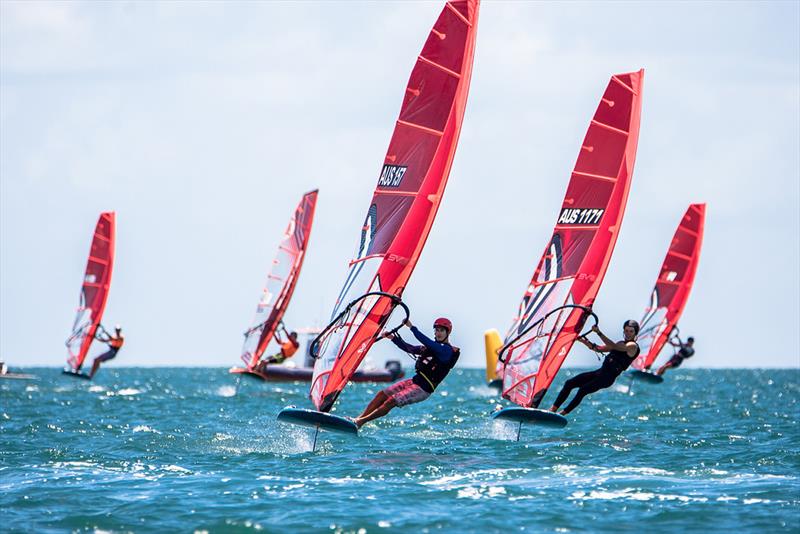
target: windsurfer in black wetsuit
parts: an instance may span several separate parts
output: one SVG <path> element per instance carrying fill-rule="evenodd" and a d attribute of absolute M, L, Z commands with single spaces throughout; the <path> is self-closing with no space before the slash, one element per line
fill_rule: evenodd
<path fill-rule="evenodd" d="M 460 350 L 450 344 L 449 337 L 452 327 L 452 322 L 445 318 L 439 318 L 434 323 L 434 341 L 423 334 L 407 319 L 404 323 L 411 331 L 414 336 L 422 345 L 418 346 L 406 343 L 399 335 L 384 333 L 382 337 L 388 337 L 402 350 L 410 354 L 418 355 L 415 367 L 416 373 L 412 378 L 401 381 L 377 393 L 363 412 L 354 422 L 360 428 L 364 423 L 384 416 L 396 406 L 405 406 L 423 401 L 430 396 L 455 365 L 460 355 Z"/>
<path fill-rule="evenodd" d="M 124 344 L 124 338 L 120 325 L 116 325 L 114 335 L 109 335 L 104 329 L 95 336 L 97 340 L 107 343 L 109 347 L 108 351 L 96 357 L 93 362 L 92 368 L 88 376 L 89 378 L 93 377 L 99 368 L 101 363 L 115 358 L 117 354 Z"/>
<path fill-rule="evenodd" d="M 672 346 L 678 348 L 678 351 L 663 365 L 656 371 L 656 375 L 661 376 L 666 370 L 679 367 L 683 363 L 684 359 L 689 358 L 695 354 L 695 351 L 693 347 L 694 341 L 694 337 L 688 337 L 686 343 L 682 343 L 679 338 L 677 342 L 670 340 L 669 342 Z"/>
<path fill-rule="evenodd" d="M 602 333 L 596 325 L 591 329 L 603 340 L 603 345 L 598 345 L 583 337 L 577 339 L 589 348 L 595 351 L 608 353 L 599 369 L 583 373 L 567 380 L 551 408 L 553 412 L 557 411 L 573 389 L 578 388 L 578 392 L 566 408 L 558 413 L 565 415 L 571 412 L 583 399 L 587 395 L 611 386 L 619 375 L 627 369 L 639 354 L 640 349 L 635 339 L 639 331 L 639 324 L 633 320 L 629 320 L 624 323 L 624 339 L 616 343 Z"/>

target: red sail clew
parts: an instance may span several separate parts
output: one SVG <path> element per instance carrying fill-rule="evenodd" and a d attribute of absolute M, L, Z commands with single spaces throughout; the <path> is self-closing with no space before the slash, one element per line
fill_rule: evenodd
<path fill-rule="evenodd" d="M 537 407 L 562 365 L 586 319 L 586 310 L 563 305 L 592 306 L 604 277 L 620 229 L 631 181 L 638 140 L 643 79 L 643 71 L 613 75 L 590 124 L 569 182 L 553 234 L 537 267 L 506 338 L 504 347 L 503 396 L 524 407 Z"/>
<path fill-rule="evenodd" d="M 102 212 L 95 228 L 80 295 L 80 302 L 76 315 L 71 334 L 66 343 L 69 355 L 67 362 L 69 367 L 74 370 L 80 369 L 87 355 L 101 321 L 109 292 L 114 259 L 115 235 L 115 212 Z"/>
<path fill-rule="evenodd" d="M 632 364 L 636 369 L 645 370 L 650 368 L 677 325 L 687 301 L 693 285 L 701 251 L 705 219 L 705 204 L 691 204 L 685 213 L 673 237 L 651 296 L 650 304 L 645 311 L 638 340 L 641 350 L 640 356 Z"/>
<path fill-rule="evenodd" d="M 368 292 L 378 291 L 401 296 L 425 243 L 442 197 L 453 160 L 464 114 L 471 75 L 479 6 L 478 0 L 446 2 L 415 63 L 405 91 L 401 109 L 365 220 L 356 253 L 349 266 L 349 272 L 331 317 L 335 318 L 348 303 Z M 329 411 L 340 393 L 364 358 L 395 305 L 392 299 L 376 295 L 365 298 L 343 323 L 332 329 L 321 344 L 315 367 L 311 391 L 312 400 L 319 410 Z"/>

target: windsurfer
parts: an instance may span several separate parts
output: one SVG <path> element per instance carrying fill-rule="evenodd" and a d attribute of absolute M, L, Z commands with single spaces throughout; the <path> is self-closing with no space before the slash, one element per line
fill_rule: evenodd
<path fill-rule="evenodd" d="M 287 339 L 283 341 L 276 330 L 274 337 L 275 341 L 279 343 L 281 347 L 279 352 L 267 358 L 263 359 L 258 363 L 257 368 L 260 372 L 265 372 L 267 364 L 281 364 L 286 360 L 292 357 L 297 351 L 299 347 L 298 336 L 297 332 L 293 331 L 291 333 L 287 332 L 285 326 L 280 326 Z"/>
<path fill-rule="evenodd" d="M 663 365 L 656 371 L 656 375 L 660 376 L 663 375 L 666 370 L 673 368 L 678 368 L 683 363 L 684 359 L 689 358 L 695 354 L 695 351 L 693 347 L 694 343 L 694 337 L 688 337 L 686 343 L 682 343 L 678 338 L 677 342 L 670 340 L 669 342 L 673 347 L 678 348 L 678 351 Z"/>
<path fill-rule="evenodd" d="M 633 320 L 629 320 L 624 323 L 624 340 L 617 342 L 613 341 L 600 331 L 596 324 L 591 331 L 598 335 L 603 342 L 603 345 L 598 345 L 583 337 L 579 337 L 578 340 L 592 350 L 599 352 L 608 352 L 600 368 L 596 370 L 582 373 L 566 381 L 550 410 L 555 412 L 567 398 L 573 389 L 578 388 L 576 395 L 563 411 L 558 413 L 565 416 L 578 406 L 585 396 L 611 386 L 619 375 L 626 370 L 639 354 L 640 349 L 635 339 L 639 331 L 639 324 Z"/>
<path fill-rule="evenodd" d="M 96 357 L 93 362 L 92 368 L 89 374 L 89 378 L 93 377 L 99 368 L 101 363 L 114 359 L 124 343 L 124 338 L 120 325 L 116 325 L 114 335 L 110 335 L 103 329 L 96 338 L 100 341 L 107 343 L 109 347 L 108 351 Z"/>
<path fill-rule="evenodd" d="M 412 345 L 406 342 L 397 334 L 384 333 L 382 337 L 391 339 L 401 350 L 418 356 L 415 367 L 416 373 L 412 378 L 401 381 L 377 393 L 359 417 L 353 420 L 359 428 L 367 422 L 387 415 L 395 407 L 400 407 L 424 401 L 430 396 L 455 365 L 460 355 L 460 350 L 449 343 L 449 336 L 452 330 L 452 322 L 445 318 L 439 318 L 434 323 L 434 339 L 432 340 L 419 331 L 407 318 L 403 325 L 409 328 L 414 336 L 422 345 Z"/>

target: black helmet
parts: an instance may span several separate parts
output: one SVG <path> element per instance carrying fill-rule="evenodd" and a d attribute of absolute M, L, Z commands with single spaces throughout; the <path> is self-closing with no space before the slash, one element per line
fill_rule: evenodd
<path fill-rule="evenodd" d="M 627 320 L 623 325 L 623 329 L 626 327 L 631 327 L 635 330 L 635 334 L 638 335 L 640 328 L 639 324 L 637 321 L 630 319 L 632 320 Z"/>
<path fill-rule="evenodd" d="M 687 338 L 687 342 L 694 342 L 694 338 L 690 336 L 690 337 Z"/>

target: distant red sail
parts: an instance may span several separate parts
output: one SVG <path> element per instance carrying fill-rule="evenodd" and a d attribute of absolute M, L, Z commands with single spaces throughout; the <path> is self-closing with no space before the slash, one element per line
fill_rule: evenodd
<path fill-rule="evenodd" d="M 115 212 L 103 212 L 100 216 L 95 229 L 81 291 L 80 302 L 71 334 L 66 343 L 69 355 L 67 362 L 70 368 L 75 370 L 80 369 L 87 355 L 101 321 L 109 292 L 114 258 L 115 236 Z"/>
<path fill-rule="evenodd" d="M 641 350 L 640 356 L 632 364 L 636 369 L 645 370 L 651 367 L 679 321 L 686 304 L 693 285 L 701 251 L 704 228 L 706 204 L 690 204 L 673 237 L 651 296 L 651 302 L 645 311 L 638 340 Z"/>
<path fill-rule="evenodd" d="M 381 292 L 401 296 L 423 248 L 441 200 L 453 160 L 465 109 L 472 68 L 479 4 L 478 0 L 447 1 L 429 35 L 412 71 L 395 128 L 363 227 L 357 251 L 331 317 L 335 319 L 344 306 L 367 292 Z M 374 295 L 363 300 L 353 312 L 353 318 L 339 327 L 330 329 L 316 361 L 311 391 L 312 400 L 319 410 L 329 411 L 374 342 L 375 336 L 386 322 L 396 303 L 390 298 Z"/>
<path fill-rule="evenodd" d="M 305 194 L 300 201 L 285 231 L 258 305 L 253 323 L 246 333 L 242 355 L 242 359 L 250 370 L 256 365 L 272 339 L 280 323 L 292 297 L 302 267 L 310 236 L 318 194 L 318 189 Z"/>
<path fill-rule="evenodd" d="M 565 305 L 574 305 L 591 308 L 606 272 L 620 228 L 628 195 L 637 148 L 644 72 L 640 71 L 612 76 L 589 127 L 574 168 L 552 237 L 536 269 L 513 323 L 506 336 L 503 354 L 503 397 L 525 407 L 537 407 L 565 360 L 586 318 L 584 310 L 575 307 L 559 308 Z M 536 330 L 528 328 L 544 320 Z"/>

